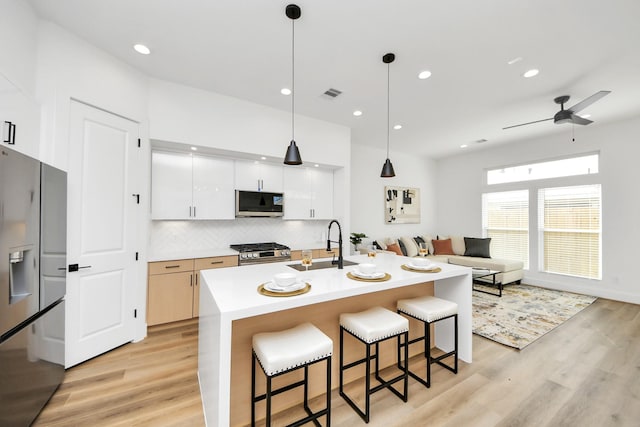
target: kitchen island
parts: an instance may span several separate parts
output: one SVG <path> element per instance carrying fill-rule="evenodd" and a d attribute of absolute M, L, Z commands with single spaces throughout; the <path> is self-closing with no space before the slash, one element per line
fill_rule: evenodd
<path fill-rule="evenodd" d="M 281 330 L 307 321 L 313 323 L 334 340 L 334 369 L 338 358 L 338 318 L 340 312 L 355 312 L 377 305 L 384 306 L 395 311 L 396 299 L 432 294 L 457 303 L 459 307 L 459 359 L 468 363 L 472 362 L 472 337 L 471 268 L 447 264 L 438 264 L 442 271 L 436 273 L 424 273 L 404 270 L 402 266 L 411 260 L 406 257 L 382 254 L 374 259 L 378 270 L 391 274 L 391 279 L 383 282 L 366 282 L 352 280 L 345 275 L 356 266 L 346 266 L 342 271 L 335 268 L 299 272 L 299 278 L 312 286 L 308 293 L 291 297 L 270 297 L 259 294 L 257 288 L 278 273 L 295 271 L 285 262 L 201 271 L 198 373 L 205 416 L 208 426 L 246 425 L 250 408 L 251 336 L 259 332 Z M 435 329 L 435 345 L 445 351 L 453 350 L 453 322 L 440 322 Z M 363 254 L 345 258 L 357 263 L 372 261 Z M 391 359 L 382 361 L 383 366 L 393 363 Z M 337 376 L 334 375 L 333 387 L 337 387 Z M 386 351 L 393 359 L 395 351 Z M 286 401 L 280 403 L 282 409 L 286 407 Z M 352 347 L 346 346 L 345 353 L 350 351 Z"/>

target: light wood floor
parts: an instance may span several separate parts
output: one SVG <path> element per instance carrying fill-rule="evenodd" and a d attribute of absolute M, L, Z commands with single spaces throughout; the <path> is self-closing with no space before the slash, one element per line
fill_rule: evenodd
<path fill-rule="evenodd" d="M 462 363 L 457 376 L 434 365 L 433 386 L 428 390 L 411 379 L 407 404 L 383 389 L 372 397 L 372 426 L 563 426 L 640 426 L 640 306 L 600 299 L 564 324 L 521 351 L 517 351 L 477 336 L 473 336 L 474 364 Z M 36 422 L 35 426 L 204 426 L 197 380 L 197 320 L 149 328 L 149 337 L 140 343 L 130 344 L 68 370 L 64 382 Z M 334 390 L 332 397 L 332 425 L 339 426 L 365 425 Z M 280 417 L 275 420 L 277 426 L 285 422 Z"/>

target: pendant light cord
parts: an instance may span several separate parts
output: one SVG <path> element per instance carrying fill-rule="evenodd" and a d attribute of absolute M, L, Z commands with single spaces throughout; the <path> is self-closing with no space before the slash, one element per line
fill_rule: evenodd
<path fill-rule="evenodd" d="M 296 20 L 292 19 L 292 82 L 291 107 L 292 121 L 291 119 L 292 127 L 292 141 L 295 141 L 294 131 L 295 127 L 294 125 L 295 97 L 295 21 Z"/>
<path fill-rule="evenodd" d="M 387 160 L 389 157 L 389 151 L 390 129 L 390 63 L 387 64 L 388 68 L 387 91 Z"/>

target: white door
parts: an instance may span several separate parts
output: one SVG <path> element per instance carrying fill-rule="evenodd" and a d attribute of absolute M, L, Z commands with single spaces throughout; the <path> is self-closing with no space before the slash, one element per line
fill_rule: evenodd
<path fill-rule="evenodd" d="M 66 355 L 66 367 L 72 366 L 132 340 L 134 336 L 134 296 L 136 272 L 137 217 L 140 205 L 133 194 L 138 194 L 136 172 L 138 168 L 138 123 L 77 102 L 71 102 L 68 183 L 68 247 L 67 258 L 69 265 L 78 264 L 79 270 L 67 274 Z"/>

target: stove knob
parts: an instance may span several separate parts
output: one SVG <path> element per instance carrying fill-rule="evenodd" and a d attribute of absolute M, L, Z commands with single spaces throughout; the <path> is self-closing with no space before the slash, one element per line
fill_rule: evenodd
<path fill-rule="evenodd" d="M 247 257 L 245 253 L 241 253 L 240 255 L 240 259 L 246 259 Z"/>
<path fill-rule="evenodd" d="M 288 250 L 284 250 L 283 252 L 285 256 L 289 256 L 290 255 L 290 251 Z"/>
<path fill-rule="evenodd" d="M 258 253 L 253 253 L 252 256 L 254 258 L 258 258 Z"/>

